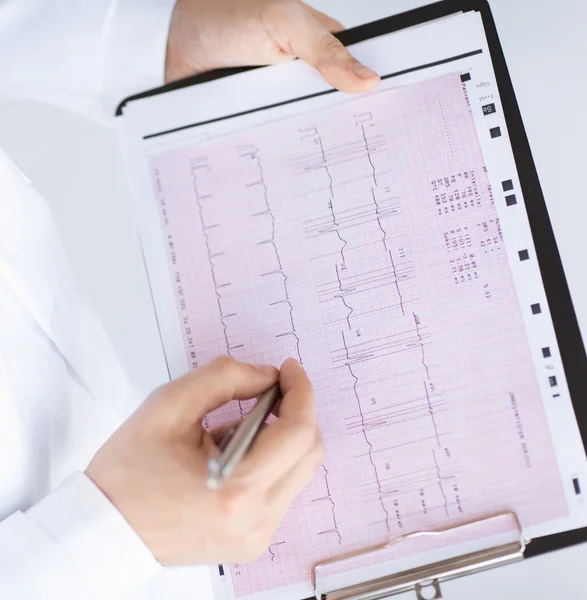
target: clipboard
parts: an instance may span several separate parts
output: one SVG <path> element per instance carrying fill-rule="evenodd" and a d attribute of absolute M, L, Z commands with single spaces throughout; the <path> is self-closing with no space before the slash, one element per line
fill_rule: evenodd
<path fill-rule="evenodd" d="M 491 10 L 486 0 L 446 0 L 344 31 L 336 35 L 347 46 L 386 34 L 447 17 L 459 12 L 476 11 L 481 15 L 496 76 L 516 165 L 526 204 L 529 222 L 569 390 L 583 445 L 587 448 L 587 382 L 584 375 L 587 371 L 587 359 L 585 350 L 538 176 Z M 495 520 L 509 520 L 514 537 L 512 541 L 452 559 L 338 590 L 320 591 L 320 575 L 333 564 L 353 560 L 365 553 L 339 557 L 314 566 L 313 579 L 316 598 L 320 600 L 378 600 L 412 589 L 422 599 L 421 589 L 431 585 L 437 599 L 442 597 L 440 582 L 540 555 L 587 541 L 587 527 L 545 536 L 530 541 L 525 539 L 517 516 L 511 512 L 485 516 L 479 521 L 461 523 L 447 529 L 417 532 L 391 541 L 390 544 L 400 543 L 413 536 L 449 535 L 456 530 L 473 527 Z M 116 113 L 120 117 L 128 103 L 263 67 L 248 67 L 235 69 L 226 69 L 202 74 L 127 98 L 119 106 Z M 366 553 L 385 551 L 386 546 L 365 549 Z"/>
<path fill-rule="evenodd" d="M 423 590 L 430 587 L 434 593 L 430 600 L 436 600 L 442 598 L 441 586 L 442 582 L 494 568 L 511 564 L 524 559 L 527 543 L 522 531 L 522 527 L 515 513 L 508 512 L 488 516 L 478 520 L 466 521 L 456 525 L 436 530 L 422 530 L 406 534 L 393 539 L 385 544 L 329 560 L 314 567 L 312 577 L 316 600 L 382 600 L 411 590 L 415 591 L 418 600 L 424 600 Z M 322 589 L 321 580 L 327 576 L 329 568 L 346 564 L 352 568 L 352 562 L 373 553 L 382 553 L 397 544 L 405 543 L 416 538 L 445 536 L 497 522 L 507 522 L 511 528 L 512 539 L 445 560 L 435 562 L 382 577 L 331 590 Z"/>

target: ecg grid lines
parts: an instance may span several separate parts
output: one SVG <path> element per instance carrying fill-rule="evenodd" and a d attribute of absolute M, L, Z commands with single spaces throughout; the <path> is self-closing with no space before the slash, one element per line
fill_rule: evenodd
<path fill-rule="evenodd" d="M 253 564 L 229 566 L 236 598 L 309 580 L 311 566 L 324 559 L 374 544 L 401 533 L 445 524 L 500 510 L 515 510 L 525 526 L 565 515 L 567 509 L 496 210 L 466 92 L 458 75 L 450 75 L 229 135 L 208 143 L 180 148 L 150 159 L 186 350 L 192 369 L 221 353 L 252 362 L 277 364 L 291 355 L 301 361 L 314 383 L 328 459 L 306 491 L 296 500 L 267 553 Z M 251 401 L 225 406 L 205 418 L 207 428 L 247 414 Z"/>

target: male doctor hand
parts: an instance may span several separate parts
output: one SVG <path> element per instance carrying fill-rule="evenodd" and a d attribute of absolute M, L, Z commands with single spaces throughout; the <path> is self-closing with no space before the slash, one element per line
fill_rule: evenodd
<path fill-rule="evenodd" d="M 103 331 L 77 294 L 47 205 L 0 148 L 0 464 L 0 598 L 14 600 L 82 600 L 91 598 L 138 597 L 161 572 L 161 565 L 186 565 L 250 560 L 264 550 L 293 498 L 312 476 L 323 456 L 310 384 L 298 363 L 287 360 L 280 370 L 254 367 L 223 358 L 157 390 L 121 428 L 139 402 Z M 232 65 L 272 63 L 299 57 L 314 65 L 331 84 L 349 92 L 369 91 L 378 85 L 379 77 L 357 63 L 329 32 L 339 24 L 297 0 L 133 0 L 1 0 L 0 13 L 0 94 L 26 96 L 92 115 L 99 106 L 111 109 L 122 97 L 201 70 Z M 222 489 L 215 493 L 204 488 L 206 457 L 222 432 L 205 432 L 200 424 L 203 413 L 234 398 L 255 396 L 278 379 L 285 394 L 276 422 L 264 429 L 251 453 Z M 166 600 L 193 597 L 193 587 L 178 595 L 165 591 Z"/>
<path fill-rule="evenodd" d="M 161 563 L 171 565 L 245 562 L 255 559 L 266 550 L 275 531 L 295 497 L 311 479 L 324 459 L 311 385 L 299 363 L 292 359 L 286 361 L 279 372 L 274 367 L 247 365 L 226 357 L 221 358 L 157 390 L 105 445 L 92 461 L 86 472 L 121 512 Z M 232 399 L 250 399 L 278 381 L 283 395 L 278 411 L 279 419 L 261 431 L 251 451 L 217 492 L 206 489 L 207 463 L 213 449 L 226 431 L 225 427 L 207 432 L 201 425 L 205 414 Z"/>
<path fill-rule="evenodd" d="M 175 80 L 191 74 L 222 67 L 279 63 L 298 57 L 315 67 L 331 85 L 343 91 L 356 93 L 371 91 L 379 84 L 379 77 L 374 71 L 355 60 L 346 49 L 331 33 L 343 30 L 342 24 L 298 0 L 177 0 L 171 24 L 167 51 L 166 74 L 168 80 Z"/>

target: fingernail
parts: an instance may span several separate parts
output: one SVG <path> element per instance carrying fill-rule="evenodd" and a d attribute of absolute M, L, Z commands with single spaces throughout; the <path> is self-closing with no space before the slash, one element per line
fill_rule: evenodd
<path fill-rule="evenodd" d="M 274 375 L 276 371 L 276 367 L 269 365 L 255 365 L 255 367 L 261 374 L 266 375 Z"/>
<path fill-rule="evenodd" d="M 374 77 L 378 77 L 377 73 L 368 67 L 358 62 L 354 62 L 352 66 L 352 70 L 354 74 L 361 78 L 365 79 L 369 79 Z"/>

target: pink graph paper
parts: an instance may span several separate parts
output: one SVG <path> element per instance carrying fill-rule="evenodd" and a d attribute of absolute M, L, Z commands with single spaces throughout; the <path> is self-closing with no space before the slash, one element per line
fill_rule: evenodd
<path fill-rule="evenodd" d="M 289 355 L 301 359 L 315 386 L 328 459 L 313 482 L 296 501 L 266 554 L 252 565 L 230 565 L 236 597 L 309 580 L 311 566 L 324 559 L 380 542 L 399 534 L 505 510 L 515 510 L 525 527 L 565 515 L 567 508 L 494 202 L 466 93 L 458 75 L 452 75 L 389 91 L 154 156 L 151 166 L 187 355 L 192 368 L 222 353 L 250 362 L 279 364 Z M 250 403 L 228 405 L 207 418 L 208 427 L 247 413 Z"/>

